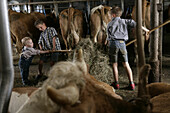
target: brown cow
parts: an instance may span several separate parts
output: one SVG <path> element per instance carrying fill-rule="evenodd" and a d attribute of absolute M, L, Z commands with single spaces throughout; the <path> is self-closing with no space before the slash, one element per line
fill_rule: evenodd
<path fill-rule="evenodd" d="M 38 40 L 40 35 L 40 31 L 34 26 L 34 22 L 38 19 L 42 19 L 43 20 L 47 23 L 47 26 L 50 26 L 50 24 L 49 24 L 50 22 L 51 24 L 52 23 L 54 27 L 57 27 L 56 22 L 57 21 L 56 18 L 52 17 L 52 15 L 45 16 L 44 14 L 36 12 L 29 13 L 23 14 L 25 13 L 20 13 L 10 10 L 8 11 L 9 15 L 10 29 L 12 41 L 15 43 L 16 43 L 16 47 L 19 53 L 20 53 L 22 48 L 21 39 L 27 36 L 31 37 L 32 38 L 34 43 L 36 44 L 34 45 L 38 45 Z M 48 23 L 47 22 L 49 22 L 49 23 Z"/>
<path fill-rule="evenodd" d="M 148 113 L 146 110 L 145 103 L 140 103 L 139 101 L 138 105 L 137 105 L 121 100 L 121 97 L 114 92 L 112 88 L 112 87 L 105 83 L 101 82 L 100 82 L 95 79 L 88 73 L 86 64 L 83 59 L 82 50 L 79 50 L 78 57 L 77 61 L 71 62 L 60 62 L 53 66 L 49 72 L 48 74 L 48 78 L 44 83 L 42 87 L 33 94 L 32 95 L 27 103 L 24 104 L 17 113 L 55 113 L 81 113 L 79 112 L 88 113 Z"/>
<path fill-rule="evenodd" d="M 149 84 L 146 86 L 148 91 L 149 91 L 149 95 L 151 96 L 152 99 L 154 96 L 157 96 L 164 93 L 170 92 L 170 84 L 161 82 L 157 82 L 159 83 L 153 83 Z"/>
<path fill-rule="evenodd" d="M 107 36 L 106 31 L 107 25 L 111 20 L 111 16 L 109 12 L 111 9 L 111 7 L 107 6 L 99 5 L 101 6 L 94 7 L 91 11 L 90 19 L 90 23 L 91 37 L 94 43 L 104 44 L 106 40 Z"/>
<path fill-rule="evenodd" d="M 143 17 L 142 18 L 143 22 L 142 22 L 144 27 L 145 25 L 147 29 L 150 29 L 150 3 L 145 0 L 143 0 L 144 4 L 142 5 L 144 5 L 142 10 L 143 12 Z M 136 6 L 134 6 L 132 12 L 132 19 L 136 21 Z"/>
<path fill-rule="evenodd" d="M 66 49 L 69 49 L 74 48 L 84 35 L 85 31 L 85 26 L 84 22 L 83 12 L 77 9 L 71 8 L 71 7 L 67 9 L 66 9 L 61 12 L 59 16 L 59 20 L 61 31 L 62 37 L 65 43 Z"/>

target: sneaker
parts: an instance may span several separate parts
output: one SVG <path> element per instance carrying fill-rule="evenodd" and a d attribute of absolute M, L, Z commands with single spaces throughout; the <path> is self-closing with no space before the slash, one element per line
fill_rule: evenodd
<path fill-rule="evenodd" d="M 119 89 L 120 88 L 118 83 L 113 82 L 111 85 L 113 87 L 115 88 L 113 89 Z"/>
<path fill-rule="evenodd" d="M 128 89 L 133 90 L 135 90 L 135 84 L 133 83 L 129 85 L 128 88 Z"/>

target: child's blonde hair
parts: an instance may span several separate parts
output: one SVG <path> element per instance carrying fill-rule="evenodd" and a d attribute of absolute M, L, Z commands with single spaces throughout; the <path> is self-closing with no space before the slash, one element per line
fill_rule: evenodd
<path fill-rule="evenodd" d="M 21 41 L 23 45 L 23 46 L 27 45 L 27 41 L 29 40 L 33 40 L 29 37 L 24 37 Z"/>
<path fill-rule="evenodd" d="M 121 8 L 117 6 L 113 6 L 111 10 L 111 14 L 115 14 L 118 18 L 119 17 L 122 15 L 122 9 Z"/>

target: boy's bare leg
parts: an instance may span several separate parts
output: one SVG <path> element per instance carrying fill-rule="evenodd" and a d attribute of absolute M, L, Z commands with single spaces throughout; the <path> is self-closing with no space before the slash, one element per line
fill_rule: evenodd
<path fill-rule="evenodd" d="M 116 82 L 118 82 L 118 66 L 117 68 L 118 64 L 117 63 L 113 63 L 113 73 L 115 81 Z"/>
<path fill-rule="evenodd" d="M 133 82 L 133 78 L 132 71 L 128 62 L 122 62 L 123 65 L 126 71 L 129 81 L 129 82 Z"/>

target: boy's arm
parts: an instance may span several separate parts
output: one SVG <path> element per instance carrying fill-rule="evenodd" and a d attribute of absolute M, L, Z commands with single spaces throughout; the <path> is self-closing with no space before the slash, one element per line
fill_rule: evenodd
<path fill-rule="evenodd" d="M 40 43 L 39 46 L 40 50 L 42 50 L 42 47 Z"/>
<path fill-rule="evenodd" d="M 54 35 L 53 40 L 53 50 L 56 50 L 56 41 L 55 43 L 56 37 Z"/>

